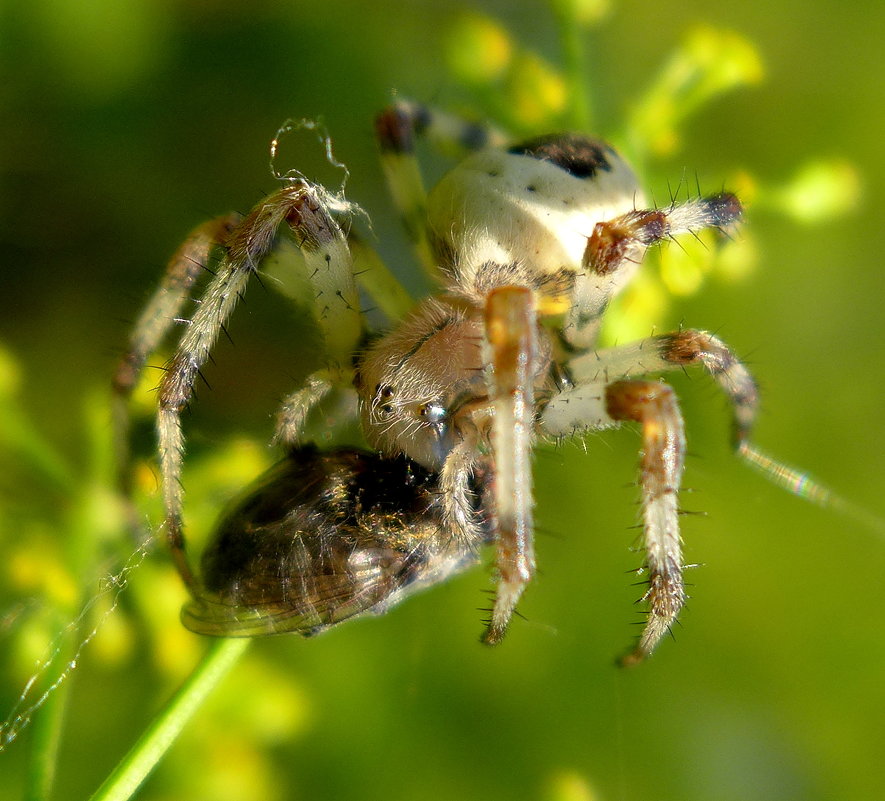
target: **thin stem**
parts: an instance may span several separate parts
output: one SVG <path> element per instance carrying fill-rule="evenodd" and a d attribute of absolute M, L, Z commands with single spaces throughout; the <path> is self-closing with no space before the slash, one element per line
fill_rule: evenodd
<path fill-rule="evenodd" d="M 209 647 L 201 662 L 131 749 L 92 797 L 89 801 L 124 801 L 132 796 L 161 759 L 209 694 L 234 665 L 252 641 L 247 638 L 215 640 Z"/>
<path fill-rule="evenodd" d="M 35 712 L 33 719 L 33 737 L 27 784 L 24 797 L 26 801 L 46 801 L 51 795 L 57 768 L 58 754 L 68 697 L 69 684 L 65 682 L 58 685 Z M 65 632 L 61 643 L 52 664 L 51 670 L 63 670 L 73 656 L 78 631 L 76 627 Z"/>
<path fill-rule="evenodd" d="M 557 19 L 565 74 L 569 87 L 569 110 L 570 118 L 567 123 L 577 130 L 589 131 L 594 117 L 591 88 L 588 79 L 588 64 L 584 40 L 585 27 L 578 18 L 571 3 L 553 3 L 553 9 Z"/>

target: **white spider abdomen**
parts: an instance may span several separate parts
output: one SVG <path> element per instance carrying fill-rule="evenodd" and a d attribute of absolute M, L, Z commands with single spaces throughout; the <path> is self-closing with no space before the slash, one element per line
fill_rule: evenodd
<path fill-rule="evenodd" d="M 488 264 L 512 265 L 515 274 L 530 276 L 535 286 L 565 272 L 574 276 L 582 271 L 582 258 L 596 223 L 632 210 L 643 198 L 633 171 L 613 149 L 600 141 L 573 134 L 561 134 L 537 139 L 504 150 L 491 148 L 473 154 L 444 176 L 428 197 L 428 217 L 437 253 L 444 269 L 451 274 L 456 290 L 468 296 L 484 295 L 489 290 Z"/>

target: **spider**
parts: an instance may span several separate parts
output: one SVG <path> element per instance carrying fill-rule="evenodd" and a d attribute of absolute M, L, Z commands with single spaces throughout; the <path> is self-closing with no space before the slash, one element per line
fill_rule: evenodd
<path fill-rule="evenodd" d="M 747 442 L 758 404 L 757 385 L 728 346 L 708 332 L 686 329 L 603 350 L 596 345 L 605 309 L 635 274 L 649 246 L 706 228 L 728 231 L 743 214 L 738 198 L 725 192 L 652 208 L 627 162 L 604 141 L 568 132 L 515 143 L 499 132 L 402 99 L 379 114 L 375 128 L 387 181 L 420 262 L 439 290 L 381 335 L 368 335 L 360 307 L 357 273 L 371 295 L 374 280 L 388 276 L 374 254 L 350 228 L 354 206 L 298 173 L 279 176 L 282 186 L 243 217 L 223 217 L 197 229 L 169 263 L 163 283 L 141 318 L 116 376 L 117 397 L 125 399 L 146 359 L 168 329 L 215 246 L 224 251 L 161 379 L 157 420 L 167 542 L 192 597 L 182 619 L 195 632 L 224 636 L 247 636 L 292 631 L 311 635 L 358 613 L 383 611 L 413 589 L 434 583 L 477 561 L 481 545 L 494 543 L 497 586 L 483 641 L 500 643 L 525 588 L 535 573 L 530 455 L 536 439 L 560 439 L 636 421 L 642 436 L 640 478 L 647 622 L 627 662 L 641 661 L 671 627 L 686 599 L 677 500 L 685 450 L 683 421 L 673 389 L 652 375 L 698 365 L 713 377 L 733 408 L 732 441 L 740 456 L 789 482 L 796 474 L 762 456 Z M 226 513 L 203 557 L 201 579 L 189 566 L 183 534 L 181 472 L 185 445 L 181 421 L 198 375 L 250 279 L 268 255 L 295 243 L 324 349 L 325 365 L 283 401 L 275 437 L 289 453 Z M 350 397 L 349 415 L 358 416 L 368 447 L 320 450 L 307 441 L 306 421 L 314 410 Z M 466 149 L 466 157 L 425 194 L 415 150 L 417 136 Z M 376 295 L 382 309 L 391 292 Z"/>

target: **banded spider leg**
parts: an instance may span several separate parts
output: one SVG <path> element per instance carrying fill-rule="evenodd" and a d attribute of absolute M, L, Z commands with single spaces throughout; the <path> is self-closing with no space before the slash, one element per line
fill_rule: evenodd
<path fill-rule="evenodd" d="M 181 413 L 192 397 L 195 381 L 225 323 L 241 297 L 250 278 L 276 243 L 280 227 L 285 224 L 304 257 L 305 272 L 313 289 L 315 318 L 323 337 L 328 366 L 322 374 L 313 378 L 313 391 L 303 395 L 305 404 L 318 403 L 330 386 L 349 383 L 351 356 L 363 329 L 351 259 L 344 233 L 333 215 L 338 205 L 336 199 L 323 189 L 301 178 L 291 180 L 248 213 L 225 242 L 225 253 L 205 291 L 166 369 L 159 390 L 158 430 L 160 461 L 163 484 L 166 537 L 180 573 L 193 593 L 199 593 L 199 584 L 187 561 L 183 539 L 181 470 L 185 443 L 181 423 Z"/>

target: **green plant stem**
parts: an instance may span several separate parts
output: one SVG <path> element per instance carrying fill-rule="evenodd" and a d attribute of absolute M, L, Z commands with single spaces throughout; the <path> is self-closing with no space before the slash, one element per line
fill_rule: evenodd
<path fill-rule="evenodd" d="M 233 666 L 251 642 L 248 638 L 232 639 L 214 641 L 193 673 L 173 696 L 165 707 L 92 797 L 90 801 L 123 801 L 130 798 L 164 755 L 208 695 Z"/>
<path fill-rule="evenodd" d="M 50 797 L 56 773 L 58 753 L 68 696 L 69 682 L 65 681 L 54 688 L 39 709 L 34 713 L 32 746 L 27 785 L 24 797 L 25 801 L 44 801 Z M 64 670 L 74 652 L 74 642 L 77 636 L 77 628 L 64 633 L 64 639 L 53 661 L 52 672 Z"/>
<path fill-rule="evenodd" d="M 584 27 L 577 18 L 569 3 L 554 3 L 553 8 L 558 23 L 561 47 L 564 61 L 564 72 L 569 85 L 570 102 L 569 107 L 570 118 L 567 123 L 576 130 L 589 131 L 593 122 L 594 112 L 592 105 L 592 96 L 588 80 L 588 67 L 585 44 L 583 40 L 585 33 Z"/>

